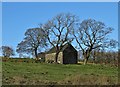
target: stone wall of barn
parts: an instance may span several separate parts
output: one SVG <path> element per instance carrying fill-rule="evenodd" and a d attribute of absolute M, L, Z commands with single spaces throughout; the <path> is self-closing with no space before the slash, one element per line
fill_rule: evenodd
<path fill-rule="evenodd" d="M 45 60 L 47 63 L 50 59 L 51 60 L 55 61 L 55 54 L 57 53 L 48 53 L 50 54 L 46 54 L 45 56 Z M 63 58 L 62 60 L 63 54 L 61 51 L 58 56 L 58 63 L 62 63 L 61 64 L 63 63 Z"/>
<path fill-rule="evenodd" d="M 64 64 L 63 63 L 63 52 L 60 52 L 58 56 L 58 63 Z"/>

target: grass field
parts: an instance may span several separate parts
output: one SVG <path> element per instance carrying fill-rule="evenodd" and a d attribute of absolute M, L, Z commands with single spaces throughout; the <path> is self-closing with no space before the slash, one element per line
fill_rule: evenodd
<path fill-rule="evenodd" d="M 117 84 L 118 82 L 118 71 L 117 67 L 113 67 L 102 65 L 96 64 L 98 65 L 87 64 L 89 65 L 75 64 L 69 64 L 65 65 L 61 64 L 53 64 L 39 63 L 35 63 L 17 62 L 3 62 L 2 65 L 2 81 L 3 85 L 38 85 L 48 84 L 52 85 L 59 84 L 63 85 L 67 84 L 78 85 L 108 85 Z"/>

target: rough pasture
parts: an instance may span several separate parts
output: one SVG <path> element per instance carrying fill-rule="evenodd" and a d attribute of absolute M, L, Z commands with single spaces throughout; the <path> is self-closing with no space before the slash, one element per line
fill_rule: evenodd
<path fill-rule="evenodd" d="M 7 61 L 2 63 L 2 80 L 3 85 L 34 85 L 53 84 L 58 84 L 62 85 L 69 84 L 76 85 L 74 84 L 81 85 L 110 85 L 117 84 L 118 82 L 118 68 L 113 66 L 111 68 L 110 66 L 95 64 L 97 65 L 89 64 L 85 65 L 81 64 L 65 64 L 67 65 L 61 64 L 48 64 L 44 63 L 26 62 L 15 62 Z"/>

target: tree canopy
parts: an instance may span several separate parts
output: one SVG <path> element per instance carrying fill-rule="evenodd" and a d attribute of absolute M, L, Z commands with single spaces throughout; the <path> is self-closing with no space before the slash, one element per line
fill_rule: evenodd
<path fill-rule="evenodd" d="M 94 49 L 103 48 L 105 48 L 109 46 L 111 41 L 110 38 L 106 37 L 112 32 L 113 28 L 109 27 L 106 26 L 103 22 L 97 21 L 93 19 L 86 19 L 88 20 L 84 20 L 80 23 L 79 24 L 77 27 L 78 28 L 73 31 L 73 36 L 74 34 L 75 39 L 83 53 L 84 59 L 84 64 L 86 64 L 89 57 L 90 57 L 91 53 Z M 114 43 L 111 43 L 111 45 L 114 45 Z"/>
<path fill-rule="evenodd" d="M 25 33 L 25 38 L 22 40 L 24 41 L 22 41 L 18 44 L 16 52 L 17 51 L 19 53 L 25 53 L 35 55 L 36 58 L 38 58 L 37 53 L 39 50 L 38 49 L 39 47 L 42 48 L 46 46 L 46 42 L 45 33 L 41 28 L 30 28 L 32 29 L 28 29 Z"/>
<path fill-rule="evenodd" d="M 8 46 L 3 46 L 1 47 L 2 53 L 2 55 L 5 57 L 9 57 L 15 55 L 13 48 L 12 48 Z"/>
<path fill-rule="evenodd" d="M 56 51 L 55 62 L 57 62 L 57 60 L 59 53 L 62 48 L 63 45 L 68 42 L 71 43 L 69 42 L 73 41 L 72 31 L 74 28 L 75 24 L 77 20 L 76 16 L 72 14 L 68 13 L 67 14 L 63 13 L 59 14 L 50 20 L 47 21 L 47 23 L 45 23 L 43 27 L 47 33 L 46 34 L 48 41 L 52 46 L 56 48 Z"/>
<path fill-rule="evenodd" d="M 114 47 L 112 48 L 116 47 L 116 45 L 117 41 L 112 39 L 112 41 L 108 36 L 113 30 L 113 28 L 109 27 L 106 26 L 103 22 L 92 19 L 87 19 L 80 22 L 79 18 L 77 16 L 70 13 L 62 13 L 57 15 L 43 24 L 41 24 L 39 28 L 34 28 L 28 29 L 25 33 L 25 38 L 18 44 L 17 49 L 16 51 L 19 53 L 25 53 L 35 55 L 36 59 L 38 59 L 37 53 L 39 49 L 37 48 L 44 48 L 47 46 L 48 48 L 48 46 L 56 48 L 55 57 L 55 62 L 57 62 L 58 56 L 61 50 L 64 45 L 64 44 L 68 43 L 72 43 L 73 41 L 77 42 L 78 45 L 80 50 L 82 50 L 82 53 L 84 57 L 84 64 L 86 64 L 90 56 L 93 52 L 94 51 L 103 48 Z"/>

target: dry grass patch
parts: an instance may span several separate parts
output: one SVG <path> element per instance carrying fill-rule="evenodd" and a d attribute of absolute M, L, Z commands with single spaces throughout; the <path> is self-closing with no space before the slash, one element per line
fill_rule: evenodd
<path fill-rule="evenodd" d="M 72 76 L 67 78 L 63 81 L 59 82 L 59 84 L 65 84 L 78 85 L 117 85 L 117 80 L 118 82 L 117 78 L 108 76 L 102 76 L 96 75 L 92 74 L 94 75 L 80 75 Z"/>

